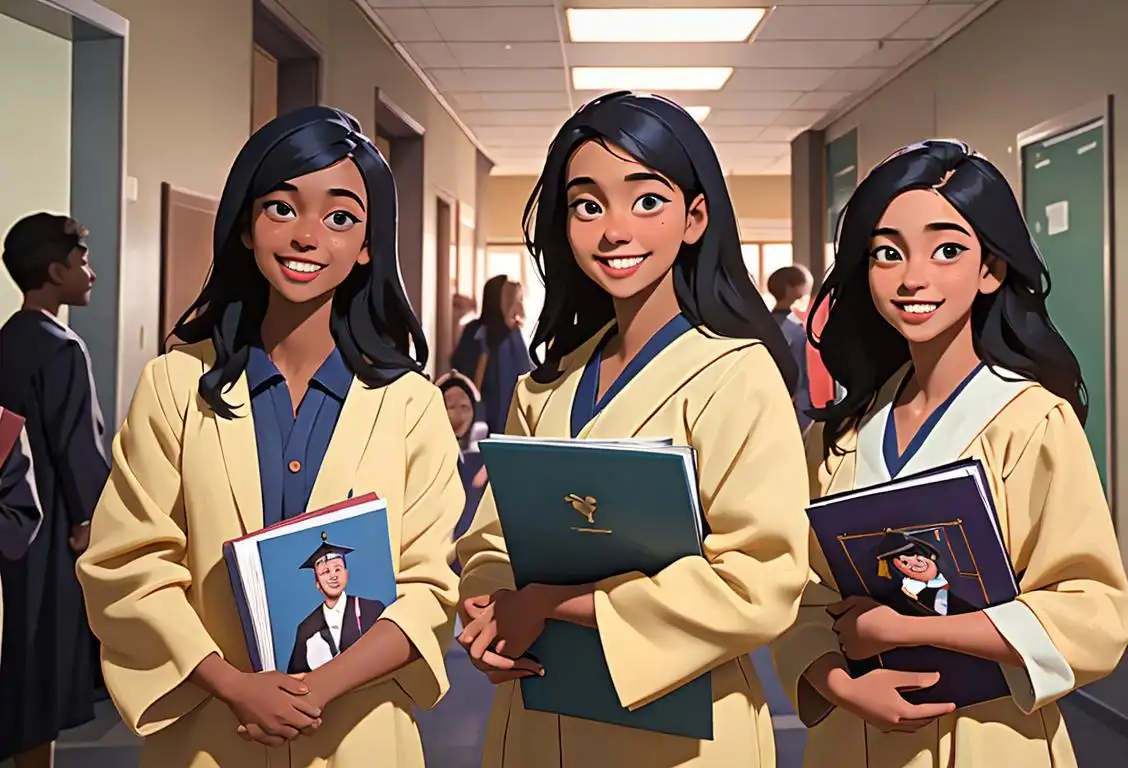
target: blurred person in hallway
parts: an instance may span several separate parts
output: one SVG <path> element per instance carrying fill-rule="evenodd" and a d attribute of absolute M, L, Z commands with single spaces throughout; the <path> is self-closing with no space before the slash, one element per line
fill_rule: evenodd
<path fill-rule="evenodd" d="M 485 465 L 477 441 L 488 436 L 488 428 L 485 423 L 475 419 L 480 396 L 472 381 L 460 372 L 455 370 L 439 378 L 436 383 L 443 395 L 449 421 L 460 448 L 460 459 L 459 470 L 466 496 L 464 511 L 454 530 L 454 539 L 458 539 L 468 528 L 479 503 L 487 478 Z M 460 572 L 460 565 L 456 559 L 453 566 L 456 572 Z"/>
<path fill-rule="evenodd" d="M 144 738 L 140 765 L 153 768 L 364 768 L 371 765 L 423 768 L 424 756 L 413 708 L 432 709 L 449 687 L 443 655 L 452 638 L 458 579 L 450 568 L 453 528 L 464 507 L 457 451 L 439 391 L 422 374 L 428 347 L 404 290 L 396 254 L 396 191 L 391 169 L 351 115 L 322 106 L 301 109 L 270 121 L 250 137 L 232 164 L 215 218 L 210 277 L 172 331 L 177 342 L 145 366 L 114 448 L 112 474 L 92 521 L 90 544 L 77 566 L 93 628 L 103 643 L 102 666 L 117 709 L 130 730 Z M 253 668 L 223 559 L 224 542 L 368 492 L 385 499 L 397 597 L 351 647 L 299 678 Z"/>
<path fill-rule="evenodd" d="M 87 230 L 69 217 L 39 212 L 16 222 L 3 241 L 3 264 L 23 294 L 23 306 L 0 329 L 0 405 L 24 416 L 43 519 L 42 527 L 23 559 L 15 562 L 0 560 L 6 624 L 0 656 L 0 700 L 9 703 L 0 724 L 0 760 L 14 756 L 18 768 L 52 765 L 53 743 L 60 731 L 93 720 L 96 677 L 95 641 L 89 628 L 75 569 L 75 558 L 88 547 L 90 520 L 110 470 L 103 443 L 104 426 L 84 340 L 57 319 L 61 306 L 87 306 L 96 279 L 86 241 Z"/>
<path fill-rule="evenodd" d="M 772 315 L 782 331 L 790 351 L 798 366 L 799 374 L 795 392 L 793 397 L 800 428 L 805 431 L 811 422 L 807 412 L 810 407 L 810 395 L 807 371 L 807 334 L 803 321 L 813 284 L 810 272 L 802 265 L 790 265 L 779 269 L 769 276 L 767 283 L 768 290 L 774 300 Z"/>
<path fill-rule="evenodd" d="M 532 363 L 520 328 L 524 320 L 522 297 L 523 289 L 504 275 L 496 275 L 487 281 L 483 289 L 481 313 L 478 318 L 467 323 L 451 359 L 451 368 L 469 376 L 481 394 L 480 418 L 485 421 L 491 433 L 503 433 L 508 410 L 518 378 L 532 370 Z"/>

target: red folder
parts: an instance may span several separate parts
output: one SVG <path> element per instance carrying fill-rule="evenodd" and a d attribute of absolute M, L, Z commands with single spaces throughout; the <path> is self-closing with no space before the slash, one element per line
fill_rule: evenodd
<path fill-rule="evenodd" d="M 5 462 L 20 439 L 25 422 L 25 418 L 10 410 L 0 407 L 0 465 Z"/>

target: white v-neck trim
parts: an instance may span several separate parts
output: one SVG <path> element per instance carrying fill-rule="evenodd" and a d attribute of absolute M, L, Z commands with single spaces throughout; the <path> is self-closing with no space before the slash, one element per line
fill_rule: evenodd
<path fill-rule="evenodd" d="M 913 474 L 956 461 L 973 441 L 1010 401 L 1035 383 L 1005 369 L 983 366 L 956 396 L 911 457 L 897 472 L 897 476 Z M 899 386 L 908 370 L 906 366 L 886 384 L 879 401 L 880 405 L 862 424 L 859 430 L 854 488 L 863 488 L 891 480 L 884 454 L 884 436 Z"/>

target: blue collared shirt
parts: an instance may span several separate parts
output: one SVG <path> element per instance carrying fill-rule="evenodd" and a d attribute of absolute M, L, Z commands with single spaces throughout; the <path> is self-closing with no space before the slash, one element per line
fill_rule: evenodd
<path fill-rule="evenodd" d="M 264 524 L 268 526 L 304 513 L 318 473 L 331 439 L 353 377 L 339 350 L 334 350 L 314 375 L 295 418 L 289 389 L 284 378 L 262 348 L 253 346 L 248 361 L 247 372 L 258 454 L 263 505 Z"/>

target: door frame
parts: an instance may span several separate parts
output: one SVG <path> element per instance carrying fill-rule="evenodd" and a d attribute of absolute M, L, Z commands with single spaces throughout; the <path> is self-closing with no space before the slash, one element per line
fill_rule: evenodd
<path fill-rule="evenodd" d="M 124 418 L 129 394 L 121 390 L 127 357 L 125 350 L 145 349 L 145 324 L 127 329 L 122 322 L 122 304 L 126 289 L 122 275 L 123 255 L 126 249 L 126 206 L 137 199 L 136 179 L 128 176 L 126 163 L 130 24 L 128 19 L 93 0 L 34 0 L 26 9 L 71 17 L 65 29 L 44 29 L 72 41 L 70 201 L 67 211 L 91 229 L 91 249 L 100 257 L 113 255 L 113 263 L 97 259 L 100 286 L 90 307 L 77 307 L 68 312 L 67 323 L 92 346 L 91 370 L 106 425 L 106 449 Z M 39 27 L 33 20 L 23 19 L 18 13 L 12 17 Z M 76 85 L 76 68 L 85 82 Z"/>
<path fill-rule="evenodd" d="M 1108 421 L 1106 428 L 1106 493 L 1114 524 L 1120 532 L 1116 500 L 1117 485 L 1116 480 L 1118 431 L 1117 427 L 1116 364 L 1116 338 L 1114 294 L 1116 273 L 1114 236 L 1115 228 L 1113 180 L 1114 166 L 1113 96 L 1109 94 L 1105 97 L 1056 116 L 1019 133 L 1016 138 L 1017 182 L 1017 198 L 1025 216 L 1025 193 L 1023 159 L 1023 150 L 1030 145 L 1076 131 L 1091 129 L 1098 122 L 1102 124 L 1104 135 L 1104 161 L 1105 167 L 1103 196 L 1106 214 L 1105 219 L 1103 262 L 1104 283 L 1103 310 L 1105 330 L 1105 404 Z"/>
<path fill-rule="evenodd" d="M 453 321 L 452 300 L 457 291 L 451 284 L 451 270 L 457 267 L 459 245 L 459 202 L 457 196 L 442 187 L 434 186 L 435 210 L 434 222 L 436 239 L 435 244 L 435 276 L 434 289 L 435 323 L 432 370 L 436 378 L 450 370 L 450 359 L 457 341 L 452 337 Z M 447 239 L 447 248 L 443 250 L 439 234 L 440 217 L 438 212 L 440 204 L 445 205 L 449 213 Z"/>

